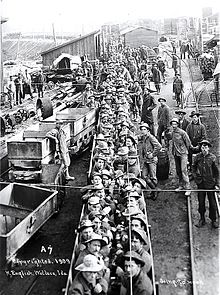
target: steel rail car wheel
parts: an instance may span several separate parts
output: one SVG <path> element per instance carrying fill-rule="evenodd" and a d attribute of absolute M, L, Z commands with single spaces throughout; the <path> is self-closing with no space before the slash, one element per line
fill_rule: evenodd
<path fill-rule="evenodd" d="M 36 107 L 36 111 L 39 117 L 43 117 L 41 118 L 45 119 L 53 115 L 53 108 L 50 98 L 38 98 L 37 100 Z"/>

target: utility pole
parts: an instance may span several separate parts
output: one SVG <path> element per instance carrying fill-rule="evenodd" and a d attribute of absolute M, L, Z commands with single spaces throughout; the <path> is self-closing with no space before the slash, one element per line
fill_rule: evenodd
<path fill-rule="evenodd" d="M 53 35 L 54 40 L 55 44 L 56 46 L 57 44 L 57 42 L 55 28 L 54 23 L 52 23 Z"/>
<path fill-rule="evenodd" d="M 4 79 L 3 72 L 3 65 L 2 48 L 2 25 L 6 22 L 7 22 L 8 19 L 7 18 L 3 18 L 1 14 L 0 15 L 1 20 L 0 27 L 0 91 L 3 92 L 3 77 Z M 2 0 L 0 2 L 0 11 L 2 11 Z"/>

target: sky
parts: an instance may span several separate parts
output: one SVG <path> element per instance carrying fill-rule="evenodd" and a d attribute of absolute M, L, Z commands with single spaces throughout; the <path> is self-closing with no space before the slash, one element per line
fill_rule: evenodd
<path fill-rule="evenodd" d="M 154 0 L 103 0 L 18 0 L 0 0 L 0 11 L 1 15 L 8 18 L 8 22 L 3 25 L 3 33 L 14 32 L 52 32 L 52 22 L 57 32 L 89 32 L 97 28 L 104 23 L 120 23 L 124 21 L 142 18 L 151 18 L 155 19 L 175 17 L 186 16 L 193 16 L 197 17 L 201 16 L 202 7 L 212 7 L 214 11 L 217 11 L 219 0 Z"/>

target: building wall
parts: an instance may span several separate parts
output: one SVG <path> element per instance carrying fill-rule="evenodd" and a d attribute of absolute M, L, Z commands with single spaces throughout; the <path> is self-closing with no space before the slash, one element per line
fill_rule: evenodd
<path fill-rule="evenodd" d="M 149 30 L 142 28 L 137 28 L 137 29 L 127 33 L 124 36 L 124 40 L 125 46 L 129 46 L 137 48 L 143 45 L 151 47 L 155 47 L 158 46 L 158 41 L 159 43 L 158 37 L 158 33 L 155 31 Z"/>
<path fill-rule="evenodd" d="M 68 54 L 81 56 L 86 55 L 88 56 L 88 59 L 94 59 L 97 57 L 96 56 L 95 36 L 96 35 L 91 35 L 87 37 L 82 39 L 63 46 L 44 54 L 42 54 L 43 64 L 44 66 L 48 66 L 52 65 L 53 61 L 59 56 L 63 53 L 68 53 Z"/>

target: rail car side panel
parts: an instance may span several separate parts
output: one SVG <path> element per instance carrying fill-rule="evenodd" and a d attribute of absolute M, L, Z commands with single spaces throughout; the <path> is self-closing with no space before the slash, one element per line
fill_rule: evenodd
<path fill-rule="evenodd" d="M 0 265 L 4 265 L 4 263 L 12 257 L 33 235 L 37 231 L 57 210 L 57 191 L 51 191 L 47 189 L 38 188 L 34 187 L 30 187 L 23 185 L 11 184 L 3 190 L 3 193 L 0 193 L 0 200 L 2 204 L 6 203 L 10 205 L 11 210 L 12 211 L 8 210 L 0 216 L 6 217 L 6 227 L 5 232 L 0 235 L 1 254 L 0 259 Z M 26 212 L 26 217 L 22 221 L 20 220 L 21 216 L 20 214 L 16 215 L 16 210 L 19 214 L 19 208 L 26 208 L 26 210 L 21 209 L 22 213 Z M 4 199 L 7 194 L 7 200 Z M 14 188 L 10 190 L 11 186 Z M 20 197 L 23 195 L 24 198 Z M 27 213 L 32 212 L 29 214 Z"/>

